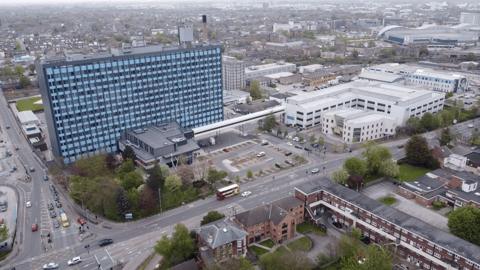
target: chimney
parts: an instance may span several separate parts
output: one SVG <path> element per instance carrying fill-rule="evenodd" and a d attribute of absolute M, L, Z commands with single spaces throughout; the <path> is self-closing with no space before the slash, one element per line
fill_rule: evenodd
<path fill-rule="evenodd" d="M 207 15 L 202 15 L 202 30 L 203 38 L 203 42 L 208 42 L 208 36 L 207 19 Z"/>

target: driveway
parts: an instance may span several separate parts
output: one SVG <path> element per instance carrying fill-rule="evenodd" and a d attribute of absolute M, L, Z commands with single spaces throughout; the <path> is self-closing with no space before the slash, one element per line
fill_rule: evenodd
<path fill-rule="evenodd" d="M 320 236 L 313 233 L 307 233 L 309 234 L 305 234 L 313 241 L 313 246 L 311 250 L 307 252 L 307 256 L 314 262 L 316 261 L 318 256 L 320 253 L 324 254 L 328 256 L 334 255 L 337 245 L 339 238 L 328 233 L 328 234 L 324 236 Z"/>
<path fill-rule="evenodd" d="M 412 216 L 416 217 L 436 227 L 445 231 L 448 231 L 448 225 L 447 227 L 448 220 L 446 217 L 430 209 L 424 207 L 416 203 L 415 201 L 407 199 L 395 193 L 396 186 L 389 182 L 380 182 L 364 189 L 362 193 L 373 199 L 377 200 L 382 197 L 390 195 L 396 198 L 397 202 L 391 206 L 397 209 Z"/>

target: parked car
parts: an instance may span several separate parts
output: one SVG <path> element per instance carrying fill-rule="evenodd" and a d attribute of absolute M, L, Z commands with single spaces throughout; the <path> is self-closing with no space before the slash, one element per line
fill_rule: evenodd
<path fill-rule="evenodd" d="M 50 213 L 49 212 L 51 218 L 56 218 L 57 216 L 56 212 L 53 210 L 51 210 Z"/>
<path fill-rule="evenodd" d="M 103 239 L 98 242 L 98 245 L 101 247 L 109 245 L 113 243 L 113 239 L 110 239 L 106 238 L 108 239 Z"/>
<path fill-rule="evenodd" d="M 319 171 L 319 168 L 315 168 L 311 170 L 311 173 L 314 174 L 319 173 L 320 169 Z"/>
<path fill-rule="evenodd" d="M 25 208 L 29 208 L 33 205 L 31 205 L 31 201 L 27 201 L 25 205 L 27 207 Z"/>
<path fill-rule="evenodd" d="M 60 224 L 58 220 L 56 218 L 55 220 L 54 218 L 53 223 L 54 228 L 59 228 L 60 226 Z"/>
<path fill-rule="evenodd" d="M 50 210 L 54 210 L 54 206 L 53 203 L 49 203 L 48 205 L 48 209 Z"/>
<path fill-rule="evenodd" d="M 258 156 L 259 158 L 264 156 L 267 154 L 264 152 L 260 152 L 257 154 L 257 158 Z"/>
<path fill-rule="evenodd" d="M 56 269 L 60 266 L 57 263 L 51 262 L 50 263 L 43 265 L 43 270 L 47 270 Z"/>
<path fill-rule="evenodd" d="M 31 166 L 29 169 L 30 172 L 34 172 L 35 170 L 35 168 Z"/>
<path fill-rule="evenodd" d="M 261 143 L 262 146 L 267 145 L 270 143 L 266 140 L 262 140 Z"/>
<path fill-rule="evenodd" d="M 79 217 L 77 220 L 77 222 L 81 225 L 83 225 L 87 223 L 87 221 L 83 218 Z"/>
<path fill-rule="evenodd" d="M 32 232 L 36 232 L 38 229 L 38 224 L 34 223 L 35 224 L 32 224 L 31 228 Z"/>
<path fill-rule="evenodd" d="M 48 175 L 44 175 L 44 179 L 43 177 L 44 181 L 48 181 L 49 179 Z"/>
<path fill-rule="evenodd" d="M 292 152 L 289 152 L 285 153 L 285 156 L 289 156 L 292 155 Z"/>
<path fill-rule="evenodd" d="M 294 163 L 293 162 L 289 160 L 285 160 L 285 163 L 289 165 L 294 166 Z"/>
<path fill-rule="evenodd" d="M 318 148 L 319 146 L 319 144 L 317 143 L 313 143 L 310 145 L 314 148 Z"/>
<path fill-rule="evenodd" d="M 62 207 L 62 203 L 61 205 L 60 201 L 56 201 L 55 204 L 55 205 L 57 208 L 61 208 Z"/>
<path fill-rule="evenodd" d="M 67 264 L 70 266 L 78 264 L 82 262 L 81 258 L 82 257 L 78 256 L 73 258 L 69 260 L 68 260 Z"/>
<path fill-rule="evenodd" d="M 10 126 L 8 125 L 7 124 L 6 129 L 10 129 Z"/>
<path fill-rule="evenodd" d="M 300 141 L 299 137 L 294 137 L 292 140 L 296 142 L 299 142 Z"/>
<path fill-rule="evenodd" d="M 468 124 L 468 128 L 473 128 L 475 126 L 472 124 Z"/>

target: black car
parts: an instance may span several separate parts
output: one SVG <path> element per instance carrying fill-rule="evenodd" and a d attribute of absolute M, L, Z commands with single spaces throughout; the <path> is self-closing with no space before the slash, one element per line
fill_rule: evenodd
<path fill-rule="evenodd" d="M 56 218 L 57 216 L 55 211 L 53 210 L 51 210 L 50 213 L 50 217 L 52 218 Z"/>
<path fill-rule="evenodd" d="M 289 156 L 292 155 L 292 152 L 289 152 L 285 153 L 285 156 Z"/>
<path fill-rule="evenodd" d="M 103 239 L 99 241 L 98 244 L 101 247 L 109 245 L 113 243 L 113 239 Z"/>
<path fill-rule="evenodd" d="M 310 145 L 314 148 L 318 148 L 319 146 L 319 144 L 317 143 L 313 143 Z"/>
<path fill-rule="evenodd" d="M 59 202 L 61 201 L 56 201 L 55 204 L 57 208 L 61 208 L 62 206 L 63 205 Z"/>
<path fill-rule="evenodd" d="M 54 206 L 53 203 L 49 203 L 48 205 L 48 209 L 50 210 L 54 210 Z"/>

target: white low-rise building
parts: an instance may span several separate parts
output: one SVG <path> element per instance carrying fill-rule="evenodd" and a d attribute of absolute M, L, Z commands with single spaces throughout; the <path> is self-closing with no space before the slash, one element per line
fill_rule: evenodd
<path fill-rule="evenodd" d="M 411 85 L 420 87 L 424 89 L 448 93 L 465 92 L 468 88 L 468 82 L 467 77 L 463 74 L 455 72 L 438 70 L 410 65 L 394 63 L 384 63 L 386 64 L 375 65 L 362 69 L 362 72 L 359 76 L 359 78 L 373 81 L 390 82 L 398 82 L 403 79 L 406 85 Z"/>
<path fill-rule="evenodd" d="M 354 143 L 380 139 L 386 136 L 394 135 L 396 128 L 395 122 L 393 118 L 382 113 L 370 111 L 365 111 L 357 109 L 348 108 L 325 112 L 321 118 L 322 122 L 322 132 L 328 135 L 336 135 L 341 137 L 345 143 Z"/>
<path fill-rule="evenodd" d="M 322 125 L 322 116 L 327 112 L 345 109 L 355 109 L 368 112 L 374 112 L 379 115 L 383 115 L 388 117 L 380 121 L 391 122 L 387 127 L 403 126 L 410 117 L 420 117 L 427 112 L 435 113 L 443 109 L 445 94 L 432 91 L 410 88 L 403 86 L 391 84 L 384 84 L 377 82 L 371 82 L 363 80 L 359 80 L 323 89 L 319 91 L 310 92 L 301 94 L 287 98 L 285 105 L 285 120 L 286 124 L 305 128 Z M 370 116 L 363 119 L 359 118 L 357 123 L 362 123 L 362 121 L 371 121 L 374 117 Z"/>
<path fill-rule="evenodd" d="M 273 63 L 261 65 L 254 66 L 250 66 L 245 69 L 245 76 L 246 80 L 249 80 L 261 77 L 268 75 L 284 72 L 295 72 L 296 70 L 296 65 L 292 63 L 283 62 L 279 62 L 277 63 Z"/>

